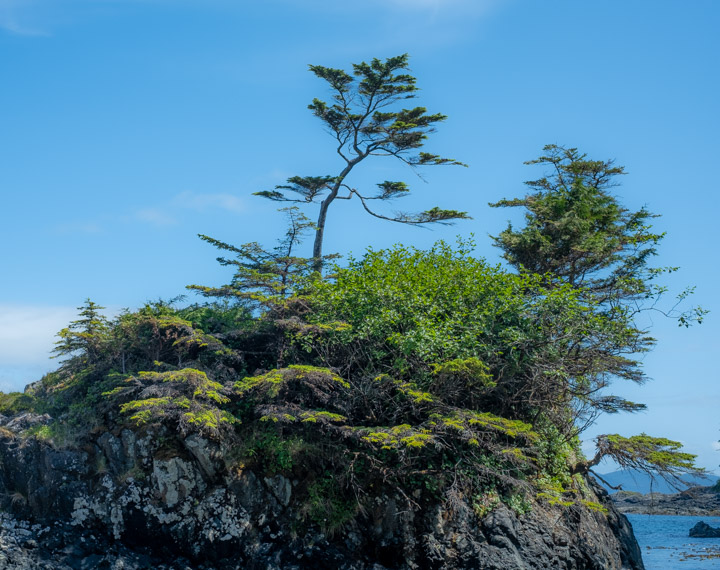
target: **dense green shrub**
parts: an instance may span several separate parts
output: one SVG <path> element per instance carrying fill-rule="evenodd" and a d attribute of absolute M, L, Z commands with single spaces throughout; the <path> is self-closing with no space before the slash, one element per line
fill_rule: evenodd
<path fill-rule="evenodd" d="M 19 392 L 4 393 L 0 392 L 0 414 L 7 415 L 13 415 L 21 412 L 34 410 L 36 404 L 35 399 L 31 394 Z"/>
<path fill-rule="evenodd" d="M 381 492 L 406 497 L 410 504 L 445 499 L 451 507 L 467 499 L 480 517 L 502 502 L 523 513 L 538 498 L 558 504 L 593 503 L 580 474 L 589 464 L 579 451 L 578 429 L 588 410 L 623 408 L 623 401 L 595 393 L 595 388 L 613 376 L 634 378 L 627 357 L 638 334 L 629 315 L 599 309 L 581 290 L 566 283 L 548 287 L 544 276 L 510 273 L 471 256 L 472 243 L 460 242 L 456 248 L 441 242 L 428 251 L 400 247 L 370 252 L 322 279 L 318 274 L 297 276 L 291 287 L 252 314 L 242 299 L 236 304 L 194 305 L 180 310 L 160 301 L 121 315 L 97 331 L 106 349 L 92 356 L 70 354 L 57 372 L 47 375 L 30 395 L 1 395 L 0 409 L 48 411 L 57 421 L 35 434 L 50 441 L 75 441 L 91 429 L 126 422 L 134 426 L 163 425 L 180 438 L 194 432 L 219 440 L 227 452 L 226 463 L 239 469 L 249 466 L 269 474 L 284 473 L 298 481 L 299 517 L 333 531 L 363 510 L 365 501 Z"/>

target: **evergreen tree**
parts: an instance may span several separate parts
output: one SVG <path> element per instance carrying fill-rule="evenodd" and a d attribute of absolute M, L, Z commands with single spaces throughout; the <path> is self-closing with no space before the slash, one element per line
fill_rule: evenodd
<path fill-rule="evenodd" d="M 493 237 L 496 246 L 503 250 L 503 257 L 520 272 L 545 275 L 549 287 L 566 283 L 581 290 L 588 299 L 611 310 L 634 313 L 646 306 L 660 311 L 657 302 L 667 289 L 654 283 L 660 274 L 676 271 L 677 267 L 652 268 L 648 263 L 657 252 L 657 246 L 665 235 L 653 232 L 649 221 L 658 216 L 643 208 L 634 213 L 621 206 L 610 190 L 617 185 L 616 177 L 625 174 L 624 167 L 614 165 L 612 160 L 591 160 L 574 148 L 548 145 L 543 149 L 546 154 L 525 164 L 550 166 L 550 172 L 538 180 L 525 182 L 532 191 L 523 198 L 505 199 L 490 205 L 494 207 L 522 207 L 526 209 L 524 228 L 515 231 L 511 223 L 499 236 Z M 694 322 L 701 322 L 706 311 L 698 307 L 680 313 L 673 308 L 664 315 L 677 319 L 679 324 L 687 326 Z M 685 299 L 693 290 L 688 288 L 678 296 L 678 301 Z"/>
<path fill-rule="evenodd" d="M 205 235 L 198 235 L 201 239 L 223 251 L 231 253 L 234 257 L 217 257 L 220 265 L 234 267 L 235 273 L 230 283 L 219 287 L 196 285 L 189 285 L 188 289 L 195 290 L 205 296 L 239 300 L 246 306 L 252 309 L 277 307 L 283 300 L 293 293 L 298 282 L 312 272 L 312 260 L 297 255 L 296 250 L 304 235 L 314 227 L 312 222 L 295 206 L 279 210 L 286 214 L 288 226 L 285 236 L 273 250 L 266 249 L 257 242 L 250 242 L 237 247 Z M 321 258 L 325 260 L 335 257 L 331 255 Z"/>
<path fill-rule="evenodd" d="M 419 213 L 397 212 L 391 215 L 381 214 L 371 207 L 372 200 L 387 201 L 408 195 L 410 191 L 406 183 L 399 181 L 385 181 L 377 184 L 377 190 L 368 194 L 348 184 L 348 177 L 355 167 L 369 157 L 378 156 L 394 157 L 412 168 L 429 165 L 464 165 L 456 160 L 425 152 L 418 152 L 429 135 L 435 131 L 435 125 L 447 118 L 441 114 L 428 114 L 425 107 L 416 107 L 411 109 L 397 108 L 403 101 L 414 98 L 417 90 L 415 77 L 403 72 L 408 70 L 408 54 L 382 60 L 374 59 L 369 63 L 353 64 L 353 74 L 341 70 L 311 64 L 310 71 L 328 83 L 333 93 L 331 104 L 315 98 L 309 108 L 323 123 L 335 140 L 336 152 L 342 160 L 340 171 L 333 175 L 307 176 L 294 176 L 271 191 L 264 191 L 255 193 L 272 200 L 305 203 L 319 203 L 313 251 L 313 269 L 320 270 L 322 266 L 324 234 L 329 207 L 337 199 L 349 200 L 356 196 L 367 213 L 382 219 L 408 224 L 448 223 L 454 220 L 469 218 L 466 212 L 433 208 Z"/>
<path fill-rule="evenodd" d="M 104 349 L 108 340 L 109 326 L 108 320 L 100 312 L 104 307 L 98 305 L 88 298 L 82 306 L 78 308 L 80 318 L 72 322 L 58 333 L 59 340 L 55 344 L 53 351 L 55 358 L 71 356 L 78 360 L 80 364 L 95 364 L 102 357 Z"/>
<path fill-rule="evenodd" d="M 611 160 L 603 161 L 590 160 L 576 149 L 550 145 L 543 148 L 546 154 L 525 164 L 550 166 L 550 173 L 538 180 L 525 182 L 532 192 L 523 198 L 506 199 L 490 205 L 494 207 L 526 207 L 525 228 L 516 231 L 511 225 L 493 240 L 503 250 L 505 259 L 518 270 L 539 274 L 547 274 L 551 279 L 590 291 L 601 301 L 619 297 L 623 299 L 639 297 L 650 293 L 648 281 L 654 274 L 647 266 L 648 259 L 656 254 L 656 248 L 663 235 L 652 232 L 648 222 L 655 216 L 643 208 L 633 213 L 621 206 L 609 190 L 616 185 L 616 178 L 625 173 L 623 167 L 615 166 Z"/>
<path fill-rule="evenodd" d="M 650 220 L 656 216 L 643 208 L 634 213 L 621 206 L 610 190 L 617 185 L 617 177 L 625 173 L 623 167 L 615 166 L 611 160 L 590 160 L 576 149 L 549 145 L 543 148 L 545 154 L 525 164 L 548 166 L 550 171 L 543 178 L 525 183 L 532 191 L 523 198 L 506 199 L 490 205 L 494 207 L 522 207 L 526 209 L 524 227 L 517 230 L 510 225 L 494 239 L 507 261 L 521 273 L 542 275 L 544 292 L 570 286 L 586 304 L 584 320 L 574 329 L 562 322 L 562 336 L 570 342 L 553 341 L 559 365 L 548 362 L 528 386 L 535 390 L 559 378 L 570 394 L 576 433 L 585 428 L 601 413 L 643 410 L 646 406 L 606 393 L 612 379 L 621 378 L 640 383 L 647 380 L 637 356 L 649 351 L 656 343 L 636 318 L 645 309 L 660 310 L 657 303 L 667 289 L 654 283 L 655 277 L 678 268 L 652 268 L 649 263 L 664 235 L 652 231 Z M 597 437 L 597 453 L 592 460 L 578 463 L 577 471 L 588 471 L 604 457 L 612 457 L 619 465 L 643 470 L 676 481 L 679 473 L 699 471 L 693 465 L 694 456 L 680 452 L 681 444 L 667 439 L 641 435 L 628 438 L 612 434 Z M 685 325 L 702 321 L 706 311 L 698 307 L 681 312 L 673 308 L 662 313 Z M 679 295 L 678 303 L 692 291 L 687 290 Z"/>

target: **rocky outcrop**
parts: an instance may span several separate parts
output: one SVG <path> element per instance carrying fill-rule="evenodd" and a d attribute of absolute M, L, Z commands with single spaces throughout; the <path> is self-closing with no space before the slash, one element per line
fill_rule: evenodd
<path fill-rule="evenodd" d="M 141 431 L 120 428 L 99 434 L 81 448 L 59 450 L 34 438 L 21 438 L 6 430 L 0 435 L 0 506 L 15 517 L 6 518 L 0 540 L 6 568 L 199 568 L 296 569 L 312 567 L 352 570 L 392 568 L 409 569 L 478 568 L 502 570 L 539 568 L 598 569 L 642 568 L 641 555 L 627 519 L 613 508 L 604 491 L 589 482 L 600 503 L 609 507 L 607 514 L 580 504 L 565 507 L 536 503 L 528 513 L 518 514 L 502 504 L 479 521 L 468 503 L 457 503 L 451 511 L 440 503 L 415 509 L 406 497 L 379 493 L 374 508 L 354 517 L 331 536 L 315 523 L 299 524 L 298 512 L 306 502 L 301 483 L 280 473 L 259 473 L 226 462 L 230 454 L 195 434 L 181 440 L 161 429 Z"/>
<path fill-rule="evenodd" d="M 690 529 L 689 533 L 689 537 L 700 538 L 720 538 L 720 528 L 714 528 L 710 526 L 706 523 L 700 520 L 694 527 Z"/>
<path fill-rule="evenodd" d="M 720 496 L 715 487 L 692 487 L 682 492 L 671 494 L 654 493 L 644 494 L 621 491 L 610 495 L 619 512 L 631 514 L 649 514 L 699 516 L 720 516 Z"/>

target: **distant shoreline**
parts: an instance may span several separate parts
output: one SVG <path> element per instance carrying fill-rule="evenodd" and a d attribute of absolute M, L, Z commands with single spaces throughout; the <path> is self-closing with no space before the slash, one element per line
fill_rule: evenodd
<path fill-rule="evenodd" d="M 720 516 L 720 493 L 713 487 L 695 486 L 681 492 L 669 494 L 661 493 L 651 493 L 645 494 L 629 491 L 619 491 L 610 495 L 618 510 L 624 514 L 672 515 L 689 516 Z"/>

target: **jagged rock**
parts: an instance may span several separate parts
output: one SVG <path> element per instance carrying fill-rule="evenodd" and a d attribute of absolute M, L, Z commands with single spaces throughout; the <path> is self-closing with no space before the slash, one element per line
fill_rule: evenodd
<path fill-rule="evenodd" d="M 532 510 L 520 515 L 501 504 L 479 522 L 469 503 L 460 502 L 450 511 L 439 502 L 417 510 L 406 496 L 378 495 L 373 508 L 354 517 L 330 536 L 316 523 L 299 515 L 305 504 L 301 484 L 280 474 L 256 473 L 249 469 L 225 466 L 214 443 L 192 435 L 169 446 L 172 433 L 124 430 L 98 434 L 81 449 L 55 449 L 44 442 L 0 434 L 0 506 L 19 515 L 18 519 L 7 518 L 0 531 L 0 568 L 133 568 L 277 569 L 328 568 L 348 570 L 475 568 L 494 569 L 643 569 L 640 552 L 627 519 L 615 510 L 604 491 L 589 481 L 591 493 L 610 510 L 606 515 L 579 504 L 567 508 L 534 502 Z"/>
<path fill-rule="evenodd" d="M 106 432 L 99 437 L 96 441 L 98 446 L 105 457 L 108 464 L 113 473 L 117 475 L 126 472 L 132 468 L 134 464 L 134 458 L 127 454 L 122 439 L 117 437 L 110 432 Z"/>
<path fill-rule="evenodd" d="M 183 442 L 186 448 L 192 455 L 199 464 L 206 475 L 210 478 L 215 478 L 221 467 L 220 454 L 216 445 L 210 443 L 207 439 L 203 438 L 197 434 L 192 434 L 186 438 Z"/>
<path fill-rule="evenodd" d="M 10 418 L 3 416 L 1 418 L 0 425 L 13 432 L 18 433 L 39 425 L 46 425 L 53 419 L 47 414 L 38 414 L 30 412 L 25 413 L 22 413 Z"/>
<path fill-rule="evenodd" d="M 161 499 L 167 507 L 172 507 L 192 494 L 201 495 L 205 489 L 205 485 L 194 464 L 177 457 L 164 460 L 156 459 L 153 463 L 153 476 L 154 484 Z"/>
<path fill-rule="evenodd" d="M 698 538 L 720 538 L 720 528 L 714 528 L 710 526 L 706 523 L 700 520 L 694 527 L 690 529 L 689 533 L 689 537 Z"/>
<path fill-rule="evenodd" d="M 264 478 L 264 481 L 275 498 L 279 501 L 282 506 L 286 507 L 289 505 L 291 496 L 292 488 L 290 481 L 281 475 L 277 475 L 269 478 Z"/>

